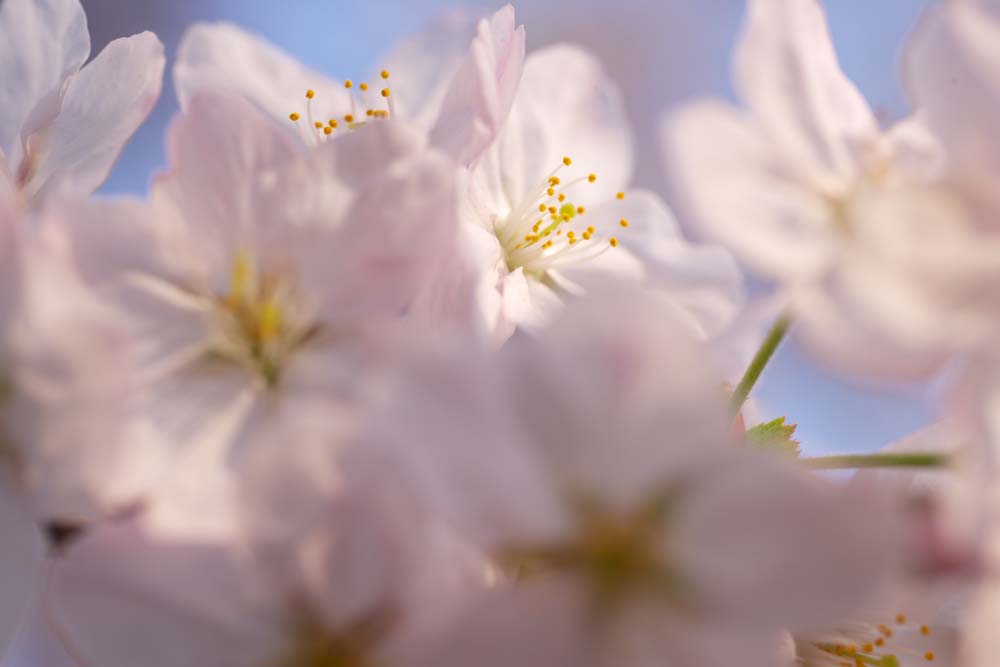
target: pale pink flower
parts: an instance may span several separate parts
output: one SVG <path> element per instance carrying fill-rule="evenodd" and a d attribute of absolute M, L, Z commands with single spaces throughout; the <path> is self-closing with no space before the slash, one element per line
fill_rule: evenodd
<path fill-rule="evenodd" d="M 173 75 L 183 108 L 200 91 L 223 91 L 242 95 L 278 122 L 288 126 L 290 117 L 298 126 L 301 136 L 308 145 L 319 144 L 365 122 L 388 117 L 402 117 L 429 134 L 430 142 L 461 164 L 473 164 L 496 137 L 507 117 L 519 79 L 524 55 L 524 28 L 516 25 L 513 8 L 507 5 L 488 19 L 481 19 L 475 31 L 453 25 L 443 37 L 435 31 L 435 48 L 422 54 L 422 63 L 430 65 L 431 71 L 413 72 L 414 63 L 393 59 L 403 70 L 381 69 L 370 82 L 346 80 L 342 84 L 306 67 L 268 42 L 229 24 L 197 24 L 187 31 L 179 48 Z M 455 59 L 446 63 L 433 55 L 443 51 Z M 414 85 L 414 76 L 429 74 Z M 398 90 L 405 91 L 397 109 Z M 403 88 L 394 88 L 398 78 Z"/>
<path fill-rule="evenodd" d="M 128 139 L 147 116 L 159 96 L 165 59 L 161 42 L 149 32 L 113 41 L 85 67 L 90 51 L 90 40 L 84 11 L 78 0 L 6 0 L 0 8 L 0 96 L 5 101 L 0 113 L 0 175 L 6 174 L 27 199 L 59 195 L 88 195 L 101 185 Z"/>
<path fill-rule="evenodd" d="M 595 58 L 573 45 L 556 45 L 531 54 L 526 61 L 511 113 L 497 141 L 471 170 L 462 215 L 464 225 L 435 283 L 421 304 L 437 317 L 451 317 L 502 341 L 517 327 L 538 328 L 557 312 L 565 300 L 609 281 L 626 281 L 660 290 L 700 334 L 717 334 L 735 315 L 741 298 L 741 278 L 730 256 L 721 248 L 692 246 L 682 236 L 670 211 L 656 194 L 646 191 L 625 192 L 633 171 L 632 140 L 619 90 Z"/>
<path fill-rule="evenodd" d="M 498 567 L 517 582 L 475 597 L 421 664 L 647 664 L 773 664 L 773 649 L 781 627 L 805 627 L 863 607 L 874 584 L 897 564 L 898 542 L 888 511 L 873 494 L 851 491 L 750 450 L 733 450 L 719 392 L 700 349 L 659 301 L 627 292 L 580 300 L 536 337 L 515 338 L 495 356 L 451 351 L 448 357 L 417 367 L 371 424 L 369 446 L 389 448 L 391 460 L 424 487 L 424 499 L 494 559 Z"/>
<path fill-rule="evenodd" d="M 754 271 L 777 284 L 807 342 L 840 369 L 911 376 L 937 368 L 952 351 L 983 332 L 983 313 L 967 307 L 977 291 L 996 279 L 997 249 L 976 239 L 965 205 L 938 182 L 944 162 L 941 150 L 918 114 L 883 132 L 864 98 L 839 68 L 820 3 L 812 1 L 752 0 L 735 57 L 735 82 L 745 109 L 717 101 L 698 101 L 669 116 L 664 128 L 667 159 L 682 210 L 704 233 L 726 244 Z"/>
<path fill-rule="evenodd" d="M 281 130 L 241 98 L 206 94 L 195 98 L 169 132 L 170 170 L 154 183 L 148 205 L 130 201 L 96 202 L 53 209 L 45 232 L 66 237 L 81 278 L 125 318 L 142 356 L 147 411 L 177 444 L 191 442 L 252 405 L 264 409 L 282 398 L 315 390 L 332 391 L 348 401 L 365 387 L 363 369 L 375 359 L 380 327 L 402 317 L 435 262 L 434 251 L 451 233 L 455 222 L 453 168 L 446 157 L 426 147 L 423 136 L 401 122 L 373 124 L 305 154 Z"/>

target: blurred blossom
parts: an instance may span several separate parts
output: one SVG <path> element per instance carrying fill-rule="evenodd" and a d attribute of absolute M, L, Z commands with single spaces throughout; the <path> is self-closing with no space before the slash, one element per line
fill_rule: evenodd
<path fill-rule="evenodd" d="M 368 436 L 424 486 L 428 502 L 495 558 L 510 584 L 475 597 L 431 652 L 427 664 L 500 664 L 511 656 L 496 652 L 496 642 L 516 641 L 518 661 L 534 663 L 644 664 L 667 657 L 674 664 L 773 664 L 781 626 L 799 627 L 863 607 L 878 581 L 896 564 L 901 544 L 880 495 L 859 489 L 849 492 L 751 451 L 734 451 L 721 410 L 721 394 L 698 347 L 658 301 L 612 291 L 574 304 L 536 339 L 522 336 L 489 359 L 467 352 L 418 366 L 374 421 Z M 782 544 L 795 544 L 794 557 Z"/>
<path fill-rule="evenodd" d="M 363 128 L 338 142 L 338 147 L 303 155 L 290 137 L 240 98 L 205 94 L 196 98 L 170 131 L 171 172 L 157 182 L 149 204 L 130 201 L 93 203 L 54 210 L 49 221 L 53 235 L 63 234 L 73 250 L 72 260 L 84 284 L 97 292 L 129 323 L 130 334 L 141 345 L 146 409 L 176 446 L 195 443 L 214 425 L 255 405 L 259 409 L 317 388 L 331 391 L 348 401 L 363 391 L 363 370 L 376 340 L 379 323 L 391 322 L 406 308 L 431 266 L 429 252 L 453 227 L 451 170 L 442 155 L 425 149 L 421 136 L 399 122 Z"/>
<path fill-rule="evenodd" d="M 945 157 L 918 115 L 883 133 L 865 101 L 838 67 L 821 8 L 815 3 L 753 0 L 735 57 L 737 81 L 746 111 L 716 102 L 696 102 L 667 119 L 664 128 L 666 151 L 674 176 L 699 225 L 735 250 L 752 271 L 777 282 L 805 340 L 840 367 L 903 377 L 938 369 L 951 353 L 981 333 L 984 316 L 966 303 L 966 294 L 996 278 L 996 250 L 975 237 L 964 205 L 937 183 Z"/>

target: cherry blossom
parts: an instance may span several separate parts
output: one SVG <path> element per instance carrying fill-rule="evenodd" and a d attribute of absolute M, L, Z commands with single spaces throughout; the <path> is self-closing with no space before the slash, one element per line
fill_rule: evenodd
<path fill-rule="evenodd" d="M 702 353 L 668 309 L 651 297 L 614 292 L 577 302 L 537 337 L 515 339 L 495 356 L 454 352 L 417 367 L 383 409 L 372 417 L 370 444 L 383 447 L 425 488 L 426 501 L 491 556 L 510 583 L 475 597 L 428 656 L 427 664 L 497 664 L 512 657 L 498 647 L 517 644 L 517 660 L 532 663 L 641 664 L 666 659 L 674 664 L 771 664 L 781 627 L 805 627 L 864 606 L 875 583 L 892 571 L 901 550 L 888 508 L 872 493 L 849 490 L 799 471 L 770 456 L 732 448 L 721 406 L 721 395 Z"/>
<path fill-rule="evenodd" d="M 735 83 L 746 108 L 740 109 L 719 101 L 697 101 L 669 116 L 664 126 L 666 155 L 683 212 L 706 234 L 727 244 L 755 273 L 775 282 L 798 323 L 798 332 L 820 355 L 841 369 L 909 378 L 940 367 L 950 354 L 983 334 L 986 319 L 971 297 L 996 278 L 996 248 L 976 237 L 966 204 L 940 182 L 945 159 L 920 113 L 883 132 L 864 98 L 839 69 L 820 3 L 752 0 L 735 57 Z"/>

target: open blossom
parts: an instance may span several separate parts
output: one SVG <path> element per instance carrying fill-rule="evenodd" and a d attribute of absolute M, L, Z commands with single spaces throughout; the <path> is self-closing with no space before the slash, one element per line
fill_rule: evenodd
<path fill-rule="evenodd" d="M 820 4 L 812 1 L 752 0 L 735 59 L 736 85 L 745 106 L 744 110 L 716 101 L 697 102 L 670 116 L 665 126 L 667 158 L 684 211 L 705 233 L 727 244 L 753 271 L 778 282 L 806 340 L 831 361 L 854 370 L 910 376 L 936 368 L 950 352 L 983 330 L 982 313 L 968 307 L 971 296 L 996 278 L 996 249 L 976 242 L 965 205 L 937 181 L 945 160 L 919 113 L 883 133 L 863 97 L 839 69 Z"/>
<path fill-rule="evenodd" d="M 556 45 L 531 54 L 526 61 L 512 110 L 497 141 L 470 172 L 462 217 L 464 223 L 448 259 L 423 303 L 434 316 L 463 319 L 503 341 L 517 326 L 536 327 L 543 325 L 566 299 L 606 282 L 624 280 L 662 290 L 670 302 L 701 332 L 717 333 L 734 315 L 740 298 L 740 279 L 734 263 L 724 249 L 689 245 L 681 236 L 673 216 L 657 195 L 644 191 L 625 192 L 633 169 L 632 139 L 618 88 L 592 56 L 573 45 Z"/>
<path fill-rule="evenodd" d="M 425 486 L 426 500 L 492 557 L 505 575 L 496 589 L 475 597 L 427 659 L 427 664 L 504 664 L 512 644 L 519 663 L 540 664 L 773 664 L 773 649 L 781 627 L 805 627 L 863 606 L 875 582 L 896 563 L 898 545 L 888 510 L 872 494 L 844 489 L 747 450 L 732 449 L 717 387 L 699 349 L 658 300 L 633 294 L 613 293 L 579 300 L 538 336 L 515 339 L 494 356 L 455 353 L 416 369 L 372 421 L 369 445 L 388 448 L 394 461 Z"/>
<path fill-rule="evenodd" d="M 88 195 L 101 185 L 128 139 L 150 112 L 160 93 L 165 59 L 161 42 L 149 32 L 113 41 L 85 67 L 91 49 L 85 14 L 79 0 L 6 0 L 0 8 L 0 94 L 4 101 L 0 114 L 0 175 L 6 175 L 28 199 L 54 195 Z"/>
<path fill-rule="evenodd" d="M 400 123 L 381 123 L 361 129 L 304 155 L 288 136 L 246 102 L 236 97 L 205 94 L 195 98 L 170 131 L 170 171 L 155 182 L 148 205 L 130 201 L 77 204 L 52 211 L 47 231 L 65 236 L 81 278 L 126 320 L 143 357 L 148 411 L 177 443 L 189 443 L 231 418 L 237 420 L 248 405 L 269 405 L 308 387 L 328 389 L 348 400 L 365 387 L 363 369 L 374 357 L 379 326 L 402 317 L 434 261 L 432 250 L 454 225 L 452 166 L 441 154 L 427 149 L 422 136 Z"/>
<path fill-rule="evenodd" d="M 173 74 L 183 107 L 201 90 L 226 91 L 243 96 L 277 121 L 287 125 L 290 119 L 295 124 L 307 145 L 317 145 L 367 121 L 397 117 L 392 74 L 387 68 L 380 71 L 374 82 L 346 80 L 338 85 L 323 74 L 310 70 L 273 45 L 230 24 L 196 24 L 184 35 Z M 456 56 L 453 63 L 425 57 L 435 70 L 417 86 L 407 81 L 403 87 L 417 98 L 404 100 L 402 117 L 429 134 L 430 142 L 461 164 L 474 163 L 497 135 L 509 111 L 520 75 L 524 53 L 524 29 L 515 23 L 513 8 L 508 5 L 479 23 L 473 39 L 465 38 L 461 48 L 457 48 L 467 30 L 455 28 L 429 52 L 443 51 Z M 404 63 L 404 81 L 411 72 Z"/>

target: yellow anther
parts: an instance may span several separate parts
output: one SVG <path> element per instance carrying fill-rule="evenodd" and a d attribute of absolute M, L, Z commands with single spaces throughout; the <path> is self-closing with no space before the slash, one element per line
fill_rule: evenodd
<path fill-rule="evenodd" d="M 363 91 L 367 91 L 369 87 L 368 83 L 366 82 L 362 82 L 359 87 Z"/>
<path fill-rule="evenodd" d="M 548 212 L 554 215 L 555 215 L 557 211 L 556 207 L 552 206 L 549 206 L 547 210 L 548 210 Z"/>
<path fill-rule="evenodd" d="M 550 240 L 548 241 L 546 241 L 542 246 L 543 249 L 546 249 L 552 246 L 553 244 L 554 243 Z"/>
<path fill-rule="evenodd" d="M 924 654 L 924 658 L 928 661 L 933 661 L 935 657 L 935 655 L 933 651 L 928 651 Z"/>
<path fill-rule="evenodd" d="M 539 212 L 543 212 L 544 213 L 547 209 L 548 208 L 544 205 L 546 204 L 539 204 Z"/>
<path fill-rule="evenodd" d="M 579 240 L 575 238 L 570 238 L 569 237 L 568 242 L 571 245 L 573 245 Z"/>
<path fill-rule="evenodd" d="M 558 201 L 561 202 L 565 201 L 565 194 L 561 193 L 560 193 L 558 197 Z"/>
<path fill-rule="evenodd" d="M 323 123 L 319 121 L 315 121 L 314 123 L 314 127 L 317 129 L 319 129 L 323 127 Z"/>
<path fill-rule="evenodd" d="M 372 109 L 367 109 L 366 112 L 366 116 L 370 116 L 368 117 L 374 116 L 374 110 Z"/>
<path fill-rule="evenodd" d="M 592 173 L 588 175 L 588 180 L 591 184 L 597 180 L 597 175 Z"/>
<path fill-rule="evenodd" d="M 310 89 L 306 91 L 305 95 L 307 99 L 312 99 L 316 96 L 314 90 Z"/>
<path fill-rule="evenodd" d="M 874 651 L 874 647 L 873 644 L 869 643 L 868 644 L 864 644 L 862 648 L 865 653 L 870 653 Z"/>
<path fill-rule="evenodd" d="M 907 619 L 906 618 L 905 614 L 898 614 L 895 618 L 897 624 L 905 624 Z"/>
<path fill-rule="evenodd" d="M 590 240 L 592 236 L 592 232 L 586 231 L 583 234 L 583 238 L 586 240 Z"/>
<path fill-rule="evenodd" d="M 384 70 L 381 70 L 380 75 L 382 79 L 388 79 L 390 76 L 390 72 L 387 70 L 382 69 Z"/>
<path fill-rule="evenodd" d="M 275 339 L 280 334 L 281 320 L 281 310 L 275 301 L 269 301 L 262 306 L 258 322 L 258 334 L 261 340 L 266 341 Z"/>
<path fill-rule="evenodd" d="M 573 163 L 570 157 L 566 156 L 567 157 L 563 157 L 562 161 L 565 166 L 569 166 Z"/>
<path fill-rule="evenodd" d="M 577 207 L 577 214 L 579 215 L 583 215 L 585 212 L 585 208 L 584 206 L 581 206 Z"/>
<path fill-rule="evenodd" d="M 623 192 L 619 192 L 616 194 L 616 198 L 620 200 L 623 200 L 625 197 L 625 193 Z"/>
<path fill-rule="evenodd" d="M 294 112 L 289 115 L 289 119 L 294 122 L 296 122 L 301 118 L 300 114 Z"/>
<path fill-rule="evenodd" d="M 333 128 L 329 126 L 326 127 L 322 129 L 325 135 L 329 135 L 333 133 Z"/>
<path fill-rule="evenodd" d="M 550 185 L 555 186 L 559 185 L 561 182 L 559 178 L 555 176 L 551 176 L 549 180 Z"/>
<path fill-rule="evenodd" d="M 338 121 L 335 119 L 330 119 L 328 122 L 329 127 L 333 128 L 337 128 L 338 126 Z"/>
<path fill-rule="evenodd" d="M 344 118 L 345 122 L 350 123 L 354 122 L 354 116 L 351 114 L 345 114 Z"/>
<path fill-rule="evenodd" d="M 875 639 L 874 644 L 879 647 L 883 646 L 885 642 L 883 638 L 879 637 Z"/>
<path fill-rule="evenodd" d="M 381 95 L 386 98 L 390 97 L 391 92 L 389 88 L 387 87 L 388 88 L 383 88 L 381 91 Z"/>
<path fill-rule="evenodd" d="M 610 246 L 614 248 L 618 247 L 618 239 L 615 237 L 610 237 L 609 242 Z"/>
<path fill-rule="evenodd" d="M 920 631 L 922 635 L 927 636 L 930 634 L 930 630 L 929 626 L 925 625 L 920 626 Z"/>
<path fill-rule="evenodd" d="M 555 193 L 554 189 L 550 187 L 550 188 L 547 189 L 547 192 L 548 196 L 553 196 Z"/>
<path fill-rule="evenodd" d="M 344 87 L 348 89 L 349 89 L 353 87 L 353 82 L 349 79 L 344 81 Z"/>
<path fill-rule="evenodd" d="M 628 220 L 624 218 L 620 220 L 619 225 L 624 228 L 628 227 L 630 223 L 629 222 Z"/>

